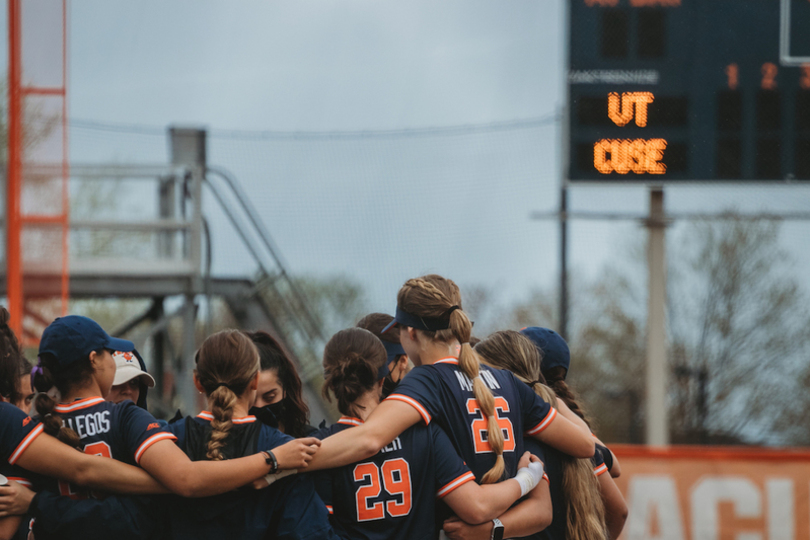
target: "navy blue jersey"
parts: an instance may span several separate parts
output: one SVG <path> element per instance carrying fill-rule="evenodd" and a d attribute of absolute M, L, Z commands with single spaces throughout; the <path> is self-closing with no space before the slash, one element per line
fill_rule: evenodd
<path fill-rule="evenodd" d="M 565 495 L 563 489 L 563 462 L 572 458 L 554 448 L 532 439 L 526 439 L 525 448 L 544 462 L 544 478 L 548 481 L 553 511 L 552 523 L 546 529 L 528 537 L 523 537 L 523 540 L 566 540 L 567 512 Z M 596 452 L 591 462 L 595 476 L 606 473 L 607 469 L 600 453 Z"/>
<path fill-rule="evenodd" d="M 44 426 L 33 419 L 14 405 L 6 402 L 0 402 L 0 463 L 15 465 L 17 461 L 34 439 L 42 433 Z"/>
<path fill-rule="evenodd" d="M 456 358 L 447 358 L 434 363 L 417 367 L 408 374 L 387 399 L 403 401 L 414 407 L 420 413 L 426 425 L 435 419 L 447 433 L 454 445 L 479 481 L 495 462 L 495 455 L 487 441 L 487 420 L 481 411 L 474 396 L 470 379 L 461 371 Z M 518 461 L 523 452 L 523 434 L 534 435 L 544 430 L 553 420 L 557 414 L 555 410 L 524 383 L 515 378 L 511 372 L 481 365 L 480 376 L 495 398 L 496 415 L 504 434 L 504 456 L 507 478 L 516 475 Z"/>
<path fill-rule="evenodd" d="M 258 438 L 258 443 L 255 452 L 272 449 L 294 439 L 291 436 L 287 435 L 275 428 L 263 423 Z M 185 434 L 186 426 L 185 422 L 179 421 L 168 425 L 168 429 L 177 437 L 177 443 L 181 448 L 185 448 Z M 209 424 L 213 419 L 213 415 L 207 411 L 203 411 L 192 420 L 202 425 Z M 249 415 L 245 417 L 232 419 L 232 423 L 236 426 L 255 423 L 257 420 L 256 416 Z"/>
<path fill-rule="evenodd" d="M 332 516 L 335 529 L 343 536 L 354 539 L 379 540 L 403 540 L 436 538 L 436 529 L 434 519 L 437 501 L 467 482 L 474 481 L 474 476 L 458 454 L 444 431 L 436 425 L 416 425 L 406 430 L 374 456 L 359 462 L 319 473 L 316 488 Z M 360 419 L 343 416 L 336 424 L 318 431 L 313 436 L 324 438 L 364 422 Z"/>
<path fill-rule="evenodd" d="M 596 450 L 594 456 L 592 457 L 592 461 L 594 468 L 594 472 L 596 476 L 600 476 L 611 469 L 613 464 L 613 457 L 610 451 L 606 446 L 596 443 Z"/>
<path fill-rule="evenodd" d="M 523 540 L 566 540 L 566 505 L 562 486 L 563 482 L 563 460 L 566 456 L 561 452 L 551 447 L 533 439 L 528 438 L 525 442 L 525 448 L 544 462 L 544 478 L 548 481 L 553 513 L 552 522 L 547 528 L 533 535 L 527 536 Z"/>
<path fill-rule="evenodd" d="M 74 401 L 68 404 L 57 404 L 53 411 L 60 415 L 65 426 L 74 430 L 80 437 L 83 451 L 88 454 L 112 458 L 136 466 L 144 452 L 152 445 L 162 440 L 176 440 L 175 436 L 164 428 L 150 413 L 127 400 L 119 404 L 106 401 L 99 396 Z M 61 494 L 77 498 L 87 497 L 87 493 L 63 482 L 59 482 L 58 489 Z"/>
<path fill-rule="evenodd" d="M 7 477 L 9 481 L 15 481 L 33 490 L 34 475 L 15 464 L 33 440 L 43 432 L 43 425 L 32 418 L 17 407 L 6 402 L 0 402 L 0 474 Z M 28 516 L 24 517 L 14 538 L 26 538 L 28 529 Z"/>
<path fill-rule="evenodd" d="M 324 505 L 317 495 L 310 475 L 296 475 L 279 480 L 267 489 L 255 490 L 249 486 L 215 496 L 195 499 L 172 498 L 168 530 L 169 536 L 174 539 L 202 540 L 220 538 L 237 538 L 250 540 L 268 538 L 291 540 L 338 539 L 329 523 L 329 517 Z M 235 419 L 227 440 L 228 447 L 222 449 L 223 453 L 239 457 L 274 448 L 294 439 L 275 428 L 261 422 L 253 415 Z M 214 418 L 210 412 L 204 411 L 196 417 L 172 423 L 169 427 L 178 438 L 177 444 L 193 459 L 205 456 L 204 443 L 194 425 L 207 427 Z"/>

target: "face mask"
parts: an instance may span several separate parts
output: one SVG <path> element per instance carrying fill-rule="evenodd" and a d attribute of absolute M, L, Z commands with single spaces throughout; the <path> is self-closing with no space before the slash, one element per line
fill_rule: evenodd
<path fill-rule="evenodd" d="M 394 381 L 390 373 L 383 379 L 382 394 L 382 399 L 387 398 L 395 389 L 399 383 L 399 381 Z"/>
<path fill-rule="evenodd" d="M 268 405 L 265 407 L 272 412 L 276 418 L 280 421 L 285 410 L 284 403 L 284 399 L 279 401 Z"/>

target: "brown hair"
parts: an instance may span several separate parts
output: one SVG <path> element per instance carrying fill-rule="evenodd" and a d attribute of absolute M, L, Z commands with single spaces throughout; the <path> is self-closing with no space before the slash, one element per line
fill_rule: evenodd
<path fill-rule="evenodd" d="M 305 436 L 305 429 L 309 420 L 309 408 L 303 397 L 302 383 L 294 364 L 285 353 L 281 345 L 269 334 L 263 331 L 244 332 L 253 342 L 259 353 L 261 371 L 274 370 L 284 392 L 283 400 L 285 404 L 282 415 L 279 420 L 283 426 L 285 433 L 297 438 Z"/>
<path fill-rule="evenodd" d="M 208 443 L 206 457 L 210 460 L 223 460 L 221 452 L 232 425 L 233 408 L 239 396 L 245 393 L 250 383 L 259 371 L 259 353 L 252 341 L 246 334 L 237 330 L 223 330 L 208 337 L 197 352 L 195 356 L 197 378 L 212 403 L 211 413 L 213 417 L 211 424 L 212 430 L 211 437 Z"/>
<path fill-rule="evenodd" d="M 566 383 L 565 378 L 567 370 L 559 365 L 542 372 L 545 378 L 549 387 L 553 389 L 557 397 L 559 398 L 591 428 L 591 424 L 584 410 L 577 401 L 574 393 Z"/>
<path fill-rule="evenodd" d="M 6 400 L 12 403 L 20 402 L 25 391 L 21 388 L 21 377 L 30 371 L 30 365 L 23 355 L 20 345 L 14 333 L 8 325 L 10 314 L 6 308 L 0 306 L 0 395 Z"/>
<path fill-rule="evenodd" d="M 604 540 L 606 536 L 605 511 L 597 479 L 593 472 L 591 461 L 587 459 L 579 459 L 560 453 L 563 468 L 562 489 L 565 497 L 566 511 L 566 540 Z M 553 406 L 557 405 L 557 397 L 552 389 L 546 386 L 544 377 L 540 370 L 541 358 L 537 347 L 525 336 L 518 332 L 508 330 L 494 333 L 476 346 L 476 350 L 486 364 L 511 371 L 518 379 L 531 386 L 537 394 Z"/>
<path fill-rule="evenodd" d="M 400 344 L 399 334 L 395 328 L 383 334 L 382 330 L 395 318 L 390 315 L 383 313 L 372 313 L 359 320 L 355 327 L 363 328 L 371 332 L 380 339 L 389 343 Z"/>
<path fill-rule="evenodd" d="M 461 345 L 458 360 L 459 369 L 473 382 L 473 393 L 483 414 L 487 417 L 487 431 L 489 444 L 496 456 L 496 461 L 492 468 L 482 477 L 482 483 L 494 483 L 502 478 L 505 468 L 503 455 L 504 437 L 495 415 L 494 398 L 490 390 L 479 377 L 479 357 L 469 344 L 471 336 L 472 324 L 465 312 L 461 309 L 461 298 L 459 288 L 453 281 L 434 274 L 406 281 L 397 296 L 397 305 L 403 310 L 415 316 L 437 318 L 446 317 L 449 310 L 449 329 L 433 331 L 416 330 L 432 340 L 447 342 L 457 340 Z M 454 306 L 459 307 L 451 311 Z"/>
<path fill-rule="evenodd" d="M 356 327 L 339 331 L 329 341 L 324 348 L 323 364 L 325 375 L 325 381 L 322 392 L 325 399 L 331 402 L 330 391 L 337 400 L 339 410 L 343 415 L 358 416 L 357 406 L 354 402 L 378 383 L 378 372 L 387 359 L 386 351 L 380 340 L 370 331 Z"/>
<path fill-rule="evenodd" d="M 53 412 L 57 402 L 47 394 L 54 386 L 62 396 L 66 395 L 75 387 L 87 383 L 92 377 L 95 370 L 88 356 L 76 360 L 65 366 L 59 363 L 57 357 L 48 353 L 39 355 L 39 363 L 32 375 L 32 384 L 37 391 L 34 401 L 34 407 L 43 424 L 45 433 L 57 437 L 60 441 L 79 449 L 81 445 L 81 439 L 75 431 L 63 425 L 61 417 Z M 104 348 L 93 351 L 97 354 L 104 354 Z"/>

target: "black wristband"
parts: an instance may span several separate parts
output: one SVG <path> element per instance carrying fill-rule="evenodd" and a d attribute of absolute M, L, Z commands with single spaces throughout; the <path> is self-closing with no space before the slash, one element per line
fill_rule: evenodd
<path fill-rule="evenodd" d="M 260 453 L 264 454 L 266 463 L 271 466 L 269 474 L 275 474 L 279 468 L 277 459 L 271 450 L 267 450 Z"/>

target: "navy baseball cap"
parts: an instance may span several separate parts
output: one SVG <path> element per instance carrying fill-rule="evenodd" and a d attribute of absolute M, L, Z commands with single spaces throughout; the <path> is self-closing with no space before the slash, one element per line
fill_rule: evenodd
<path fill-rule="evenodd" d="M 397 343 L 393 343 L 383 340 L 381 340 L 386 350 L 387 356 L 387 364 L 394 361 L 397 356 L 404 355 L 406 354 L 401 344 Z"/>
<path fill-rule="evenodd" d="M 547 328 L 539 327 L 525 327 L 519 331 L 531 340 L 540 351 L 542 357 L 541 366 L 541 371 L 545 371 L 554 367 L 563 367 L 568 371 L 570 363 L 570 350 L 565 340 L 557 333 Z"/>
<path fill-rule="evenodd" d="M 102 349 L 107 349 L 124 352 L 131 352 L 134 348 L 134 344 L 130 341 L 110 337 L 96 322 L 89 318 L 75 315 L 72 315 L 55 319 L 45 330 L 40 341 L 39 355 L 48 354 L 54 355 L 61 366 L 67 366 L 80 359 L 88 357 L 90 352 Z"/>

